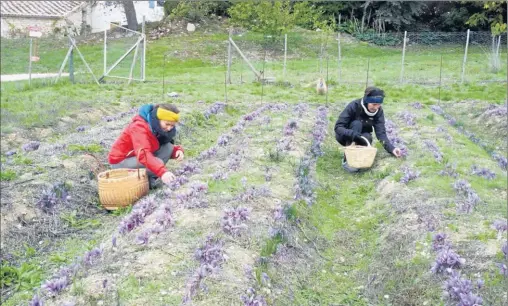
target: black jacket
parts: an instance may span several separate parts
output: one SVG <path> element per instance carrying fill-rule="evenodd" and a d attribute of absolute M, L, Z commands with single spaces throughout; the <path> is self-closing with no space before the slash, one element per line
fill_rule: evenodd
<path fill-rule="evenodd" d="M 361 99 L 357 99 L 348 104 L 341 114 L 336 122 L 334 130 L 337 136 L 344 135 L 352 138 L 353 130 L 348 128 L 353 120 L 360 120 L 363 126 L 362 133 L 370 133 L 374 130 L 379 141 L 382 143 L 385 150 L 391 154 L 395 148 L 389 140 L 386 134 L 384 114 L 382 107 L 379 109 L 375 116 L 370 117 L 366 114 L 361 105 Z"/>

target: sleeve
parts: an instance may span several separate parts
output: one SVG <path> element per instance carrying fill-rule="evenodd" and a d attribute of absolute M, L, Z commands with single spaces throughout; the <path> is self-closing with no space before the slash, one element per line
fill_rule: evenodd
<path fill-rule="evenodd" d="M 382 144 L 384 148 L 388 153 L 393 154 L 393 151 L 395 148 L 388 138 L 386 133 L 385 124 L 384 113 L 381 108 L 374 123 L 374 128 L 376 135 L 378 139 Z"/>
<path fill-rule="evenodd" d="M 352 129 L 348 129 L 348 127 L 353 120 L 354 120 L 356 115 L 356 111 L 355 107 L 356 105 L 354 100 L 352 103 L 351 103 L 343 110 L 335 124 L 334 130 L 337 136 L 342 135 L 352 137 L 353 135 L 353 131 Z"/>
<path fill-rule="evenodd" d="M 155 157 L 151 151 L 151 145 L 149 141 L 150 134 L 148 135 L 149 131 L 141 127 L 137 127 L 131 134 L 133 144 L 134 152 L 139 162 L 152 172 L 158 177 L 161 177 L 167 170 L 163 162 L 159 158 Z"/>

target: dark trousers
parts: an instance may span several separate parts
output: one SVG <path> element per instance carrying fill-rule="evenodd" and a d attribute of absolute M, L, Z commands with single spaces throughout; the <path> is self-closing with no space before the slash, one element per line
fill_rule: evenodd
<path fill-rule="evenodd" d="M 140 168 L 145 168 L 145 166 L 138 163 L 137 157 L 133 156 L 125 159 L 117 164 L 112 164 L 111 167 L 112 169 L 123 168 L 135 169 Z M 159 158 L 165 165 L 169 160 L 173 150 L 173 146 L 170 142 L 163 145 L 158 150 L 154 152 L 155 157 Z M 148 177 L 152 179 L 156 179 L 157 178 L 155 174 L 149 170 L 147 170 Z"/>
<path fill-rule="evenodd" d="M 359 133 L 368 140 L 371 145 L 373 140 L 371 133 L 362 133 L 363 126 L 361 122 L 362 121 L 357 120 L 353 121 L 352 121 L 348 128 L 351 129 L 356 132 Z M 350 146 L 353 141 L 352 137 L 344 135 L 339 135 L 335 135 L 337 141 L 343 146 Z M 359 145 L 368 145 L 364 143 L 363 143 L 359 143 Z"/>

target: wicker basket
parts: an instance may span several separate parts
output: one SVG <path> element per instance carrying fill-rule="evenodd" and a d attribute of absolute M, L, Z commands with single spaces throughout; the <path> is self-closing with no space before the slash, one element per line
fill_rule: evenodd
<path fill-rule="evenodd" d="M 132 204 L 144 196 L 148 194 L 149 188 L 149 184 L 146 169 L 142 168 L 138 159 L 138 169 L 118 168 L 120 169 L 107 170 L 102 172 L 97 175 L 98 183 L 99 199 L 102 206 L 108 210 L 114 210 L 131 205 Z M 139 157 L 142 151 L 146 154 L 145 149 L 139 149 L 137 156 Z"/>
<path fill-rule="evenodd" d="M 362 137 L 366 142 L 369 146 L 361 146 L 353 144 L 345 148 L 345 153 L 347 164 L 351 167 L 359 169 L 364 169 L 369 168 L 372 166 L 376 156 L 377 148 L 371 146 L 369 142 L 366 138 L 362 136 Z"/>
<path fill-rule="evenodd" d="M 98 176 L 98 186 L 100 203 L 106 210 L 115 210 L 119 208 L 129 206 L 142 197 L 148 194 L 149 186 L 146 169 L 126 169 L 120 168 L 101 172 Z"/>

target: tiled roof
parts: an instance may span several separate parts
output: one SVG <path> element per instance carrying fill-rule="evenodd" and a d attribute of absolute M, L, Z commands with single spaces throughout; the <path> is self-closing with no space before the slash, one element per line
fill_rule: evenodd
<path fill-rule="evenodd" d="M 55 18 L 60 18 L 65 16 L 80 6 L 84 2 L 80 1 L 0 1 L 0 15 L 3 16 L 30 17 Z"/>

